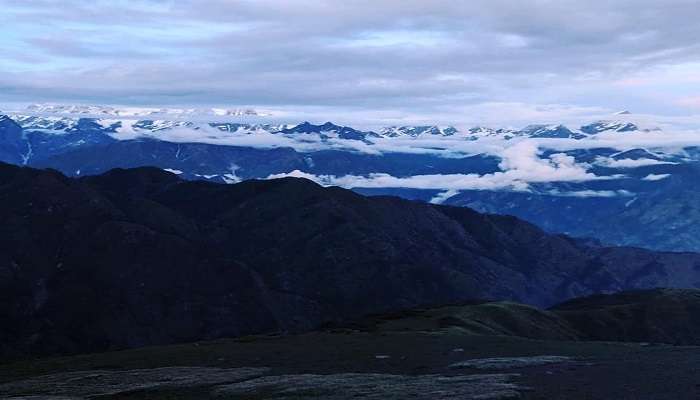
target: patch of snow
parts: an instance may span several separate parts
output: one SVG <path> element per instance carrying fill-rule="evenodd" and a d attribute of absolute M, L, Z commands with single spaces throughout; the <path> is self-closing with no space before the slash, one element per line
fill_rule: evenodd
<path fill-rule="evenodd" d="M 238 183 L 242 181 L 242 178 L 238 177 L 236 173 L 240 168 L 239 166 L 235 164 L 231 164 L 230 168 L 229 169 L 230 173 L 226 173 L 221 175 L 221 176 L 225 183 L 229 184 L 233 184 Z"/>
<path fill-rule="evenodd" d="M 26 141 L 27 147 L 27 151 L 26 153 L 21 155 L 22 161 L 22 165 L 27 165 L 33 154 L 33 149 L 31 143 L 32 142 Z"/>

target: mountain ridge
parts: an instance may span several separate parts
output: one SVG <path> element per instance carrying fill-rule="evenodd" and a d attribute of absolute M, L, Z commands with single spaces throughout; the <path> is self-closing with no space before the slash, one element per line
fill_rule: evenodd
<path fill-rule="evenodd" d="M 667 139 L 659 132 L 647 132 L 641 124 L 633 132 L 616 132 L 626 125 L 605 123 L 595 128 L 601 131 L 579 140 L 570 137 L 579 133 L 559 125 L 531 125 L 529 136 L 507 129 L 475 128 L 459 132 L 445 126 L 396 127 L 403 133 L 395 137 L 388 131 L 365 131 L 331 123 L 294 125 L 261 123 L 216 123 L 190 122 L 187 118 L 170 120 L 69 118 L 55 114 L 51 117 L 5 119 L 0 125 L 0 161 L 42 168 L 53 168 L 73 177 L 100 174 L 114 168 L 129 168 L 151 165 L 177 173 L 181 178 L 226 183 L 290 175 L 305 176 L 327 185 L 337 184 L 364 194 L 392 194 L 411 199 L 471 207 L 491 213 L 512 214 L 536 224 L 551 232 L 598 239 L 613 245 L 634 245 L 659 250 L 700 251 L 697 203 L 693 191 L 698 174 L 693 167 L 700 159 L 697 145 L 688 142 L 683 149 L 609 144 L 613 137 L 626 143 L 626 135 L 649 135 L 659 140 L 673 142 L 673 134 Z M 613 232 L 616 226 L 629 226 L 630 232 Z M 580 218 L 574 218 L 566 207 L 578 210 Z M 609 120 L 630 118 L 617 116 Z M 635 224 L 635 218 L 645 224 Z"/>
<path fill-rule="evenodd" d="M 81 352 L 134 347 L 276 331 L 302 332 L 331 321 L 340 321 L 370 313 L 477 298 L 513 300 L 539 305 L 549 305 L 585 294 L 654 287 L 700 287 L 700 254 L 656 253 L 640 249 L 588 247 L 569 237 L 548 235 L 535 226 L 513 217 L 481 214 L 468 208 L 440 206 L 388 197 L 369 198 L 341 188 L 325 188 L 305 179 L 252 180 L 233 185 L 184 180 L 156 168 L 111 171 L 103 175 L 73 179 L 59 173 L 0 164 L 0 193 L 4 206 L 0 214 L 5 223 L 0 229 L 0 290 L 2 302 L 4 352 L 17 351 L 44 354 Z"/>

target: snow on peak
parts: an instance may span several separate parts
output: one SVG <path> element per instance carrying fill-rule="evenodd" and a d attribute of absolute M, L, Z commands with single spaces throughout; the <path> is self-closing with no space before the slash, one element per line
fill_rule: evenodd
<path fill-rule="evenodd" d="M 635 124 L 631 122 L 620 120 L 602 120 L 581 127 L 581 129 L 584 133 L 591 134 L 597 134 L 603 132 L 609 131 L 616 132 L 629 132 L 638 131 L 639 127 Z"/>
<path fill-rule="evenodd" d="M 42 130 L 61 131 L 71 129 L 77 126 L 78 120 L 73 118 L 54 116 L 49 116 L 41 117 L 29 115 L 15 115 L 13 118 L 17 124 L 21 126 L 24 129 Z"/>
<path fill-rule="evenodd" d="M 382 128 L 379 132 L 381 136 L 388 137 L 402 137 L 406 136 L 411 137 L 417 137 L 425 135 L 445 136 L 453 136 L 460 132 L 457 129 L 451 126 L 434 126 L 393 126 Z"/>
<path fill-rule="evenodd" d="M 254 109 L 242 108 L 227 109 L 223 108 L 151 108 L 106 106 L 96 105 L 72 105 L 50 104 L 31 104 L 24 110 L 27 114 L 34 115 L 49 115 L 53 114 L 64 115 L 72 115 L 102 117 L 137 117 L 168 116 L 173 118 L 194 117 L 231 117 L 254 116 L 269 116 L 269 112 L 262 112 Z"/>
<path fill-rule="evenodd" d="M 561 124 L 543 125 L 529 125 L 520 131 L 520 135 L 533 138 L 558 138 L 569 139 L 567 138 L 580 139 L 586 136 L 581 133 L 573 131 Z"/>

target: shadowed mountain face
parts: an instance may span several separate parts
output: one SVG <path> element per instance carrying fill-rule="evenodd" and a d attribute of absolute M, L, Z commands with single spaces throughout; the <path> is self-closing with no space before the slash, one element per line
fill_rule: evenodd
<path fill-rule="evenodd" d="M 570 300 L 546 310 L 511 302 L 486 302 L 413 310 L 367 317 L 348 325 L 358 330 L 369 332 L 431 332 L 442 331 L 470 335 L 503 336 L 522 337 L 540 340 L 628 342 L 648 342 L 681 345 L 700 345 L 700 291 L 689 289 L 652 289 L 620 292 L 613 294 L 587 296 Z"/>
<path fill-rule="evenodd" d="M 6 116 L 0 115 L 0 160 L 17 164 L 20 164 L 24 162 L 28 152 L 30 149 L 25 141 L 22 128 L 14 121 Z"/>
<path fill-rule="evenodd" d="M 307 330 L 327 321 L 340 321 L 370 313 L 477 298 L 514 300 L 535 305 L 550 305 L 580 295 L 632 288 L 667 287 L 700 287 L 700 255 L 660 253 L 631 248 L 586 247 L 566 237 L 550 235 L 516 218 L 480 214 L 470 209 L 438 206 L 387 197 L 367 198 L 339 188 L 324 188 L 303 179 L 248 181 L 234 185 L 185 181 L 158 169 L 115 170 L 103 175 L 76 180 L 55 172 L 1 165 L 0 170 L 0 219 L 0 311 L 0 343 L 9 351 L 47 353 L 80 352 L 232 336 L 258 332 Z"/>
<path fill-rule="evenodd" d="M 567 320 L 572 327 L 580 332 L 582 337 L 591 340 L 596 340 L 667 343 L 681 345 L 700 345 L 700 290 L 659 289 L 657 290 L 625 292 L 613 295 L 597 295 L 571 300 L 554 307 L 550 310 Z"/>

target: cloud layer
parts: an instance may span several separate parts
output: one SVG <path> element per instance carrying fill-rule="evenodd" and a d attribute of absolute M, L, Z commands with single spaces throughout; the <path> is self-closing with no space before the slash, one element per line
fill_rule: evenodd
<path fill-rule="evenodd" d="M 274 107 L 291 114 L 320 115 L 364 121 L 488 122 L 500 118 L 502 123 L 545 122 L 580 113 L 599 113 L 627 107 L 640 112 L 691 115 L 698 112 L 697 92 L 700 87 L 699 9 L 693 0 L 622 0 L 618 1 L 532 0 L 527 1 L 475 0 L 469 2 L 406 0 L 359 1 L 263 0 L 130 0 L 89 2 L 73 0 L 3 0 L 0 18 L 0 35 L 3 39 L 3 57 L 0 61 L 0 101 L 75 101 L 132 104 L 200 104 Z"/>
<path fill-rule="evenodd" d="M 558 182 L 580 182 L 621 178 L 617 176 L 599 176 L 587 171 L 590 166 L 576 163 L 573 157 L 559 153 L 551 155 L 547 158 L 542 158 L 539 148 L 531 141 L 523 141 L 503 150 L 499 167 L 501 171 L 489 174 L 438 174 L 398 177 L 383 173 L 373 173 L 366 176 L 348 175 L 341 176 L 325 175 L 316 175 L 297 170 L 287 173 L 270 175 L 266 179 L 273 179 L 285 177 L 296 177 L 309 179 L 326 186 L 339 186 L 347 188 L 410 188 L 439 190 L 444 191 L 431 200 L 435 203 L 440 203 L 462 190 L 500 190 L 529 191 L 531 183 Z M 592 191 L 587 193 L 577 192 L 574 196 L 594 196 L 598 193 Z M 613 192 L 606 192 L 597 195 L 607 197 Z"/>

